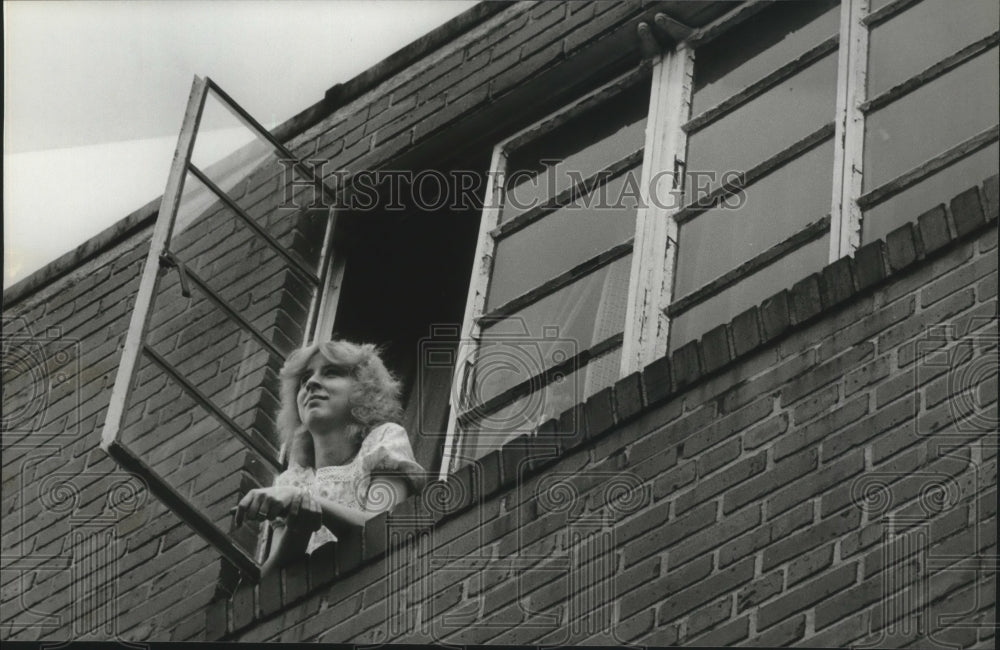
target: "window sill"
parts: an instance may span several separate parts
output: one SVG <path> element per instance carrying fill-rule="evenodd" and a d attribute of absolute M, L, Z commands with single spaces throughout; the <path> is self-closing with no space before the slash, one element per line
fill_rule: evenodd
<path fill-rule="evenodd" d="M 540 426 L 535 436 L 517 438 L 458 471 L 447 481 L 436 480 L 392 511 L 370 519 L 365 529 L 337 544 L 324 544 L 308 558 L 262 580 L 258 585 L 242 584 L 231 598 L 213 600 L 206 612 L 206 640 L 218 640 L 245 629 L 299 603 L 321 589 L 381 557 L 402 542 L 481 503 L 559 460 L 566 454 L 607 433 L 654 406 L 695 386 L 749 355 L 787 336 L 793 331 L 910 269 L 915 262 L 938 256 L 953 244 L 968 239 L 996 223 L 998 212 L 998 176 L 992 176 L 978 188 L 971 188 L 952 198 L 947 211 L 939 207 L 889 233 L 885 240 L 876 240 L 775 295 L 665 357 L 628 376 Z"/>

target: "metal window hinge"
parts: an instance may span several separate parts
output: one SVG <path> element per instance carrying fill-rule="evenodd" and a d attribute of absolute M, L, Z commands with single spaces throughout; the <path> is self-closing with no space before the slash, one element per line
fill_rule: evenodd
<path fill-rule="evenodd" d="M 160 263 L 162 268 L 177 268 L 179 275 L 182 295 L 187 298 L 191 297 L 190 287 L 186 270 L 184 264 L 179 260 L 169 251 L 165 251 L 160 254 Z"/>

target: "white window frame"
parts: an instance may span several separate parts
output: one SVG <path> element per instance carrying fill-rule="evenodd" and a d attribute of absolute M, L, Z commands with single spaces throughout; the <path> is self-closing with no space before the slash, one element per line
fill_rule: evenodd
<path fill-rule="evenodd" d="M 620 378 L 637 371 L 667 353 L 671 318 L 665 313 L 672 300 L 673 279 L 677 261 L 678 213 L 683 206 L 679 201 L 649 201 L 650 181 L 658 175 L 657 197 L 682 190 L 688 138 L 682 126 L 690 119 L 696 48 L 725 35 L 728 31 L 771 4 L 765 0 L 750 0 L 695 31 L 652 62 L 652 83 L 642 170 L 642 204 L 637 211 L 626 317 L 621 356 Z M 867 30 L 862 28 L 867 12 L 868 0 L 842 0 L 838 48 L 838 84 L 834 118 L 834 174 L 831 201 L 829 261 L 854 253 L 860 242 L 860 210 L 856 201 L 860 195 L 864 116 L 859 107 L 864 100 Z M 460 340 L 478 342 L 481 334 L 476 319 L 482 314 L 491 273 L 493 241 L 489 234 L 498 224 L 503 178 L 497 171 L 504 168 L 509 144 L 601 91 L 602 87 L 548 116 L 495 146 Z M 443 479 L 456 470 L 460 442 L 457 430 L 457 417 L 475 359 L 475 351 L 457 361 L 440 475 Z"/>

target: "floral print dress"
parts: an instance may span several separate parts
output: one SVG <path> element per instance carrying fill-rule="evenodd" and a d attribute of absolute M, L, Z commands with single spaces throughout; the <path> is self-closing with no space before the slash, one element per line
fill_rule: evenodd
<path fill-rule="evenodd" d="M 275 479 L 274 486 L 292 486 L 308 490 L 313 496 L 322 498 L 362 511 L 367 508 L 371 475 L 379 470 L 404 475 L 414 490 L 419 490 L 424 480 L 424 470 L 416 461 L 405 429 L 396 423 L 384 423 L 371 430 L 363 440 L 359 451 L 348 464 L 322 467 L 315 469 L 292 464 Z M 319 546 L 338 539 L 325 525 L 312 534 L 306 551 L 309 555 Z M 282 526 L 286 523 L 281 517 L 272 521 L 273 526 Z"/>

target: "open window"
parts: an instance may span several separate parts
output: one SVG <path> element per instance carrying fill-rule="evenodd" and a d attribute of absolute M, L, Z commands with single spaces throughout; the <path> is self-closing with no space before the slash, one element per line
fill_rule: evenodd
<path fill-rule="evenodd" d="M 249 486 L 269 485 L 282 465 L 272 418 L 277 401 L 277 372 L 288 352 L 311 338 L 324 312 L 323 288 L 329 281 L 332 219 L 324 205 L 333 205 L 332 194 L 309 166 L 297 159 L 209 79 L 195 78 L 142 275 L 105 423 L 101 445 L 121 466 L 143 478 L 153 493 L 240 570 L 255 578 L 259 575 L 257 531 L 246 527 L 231 532 L 231 509 Z"/>

